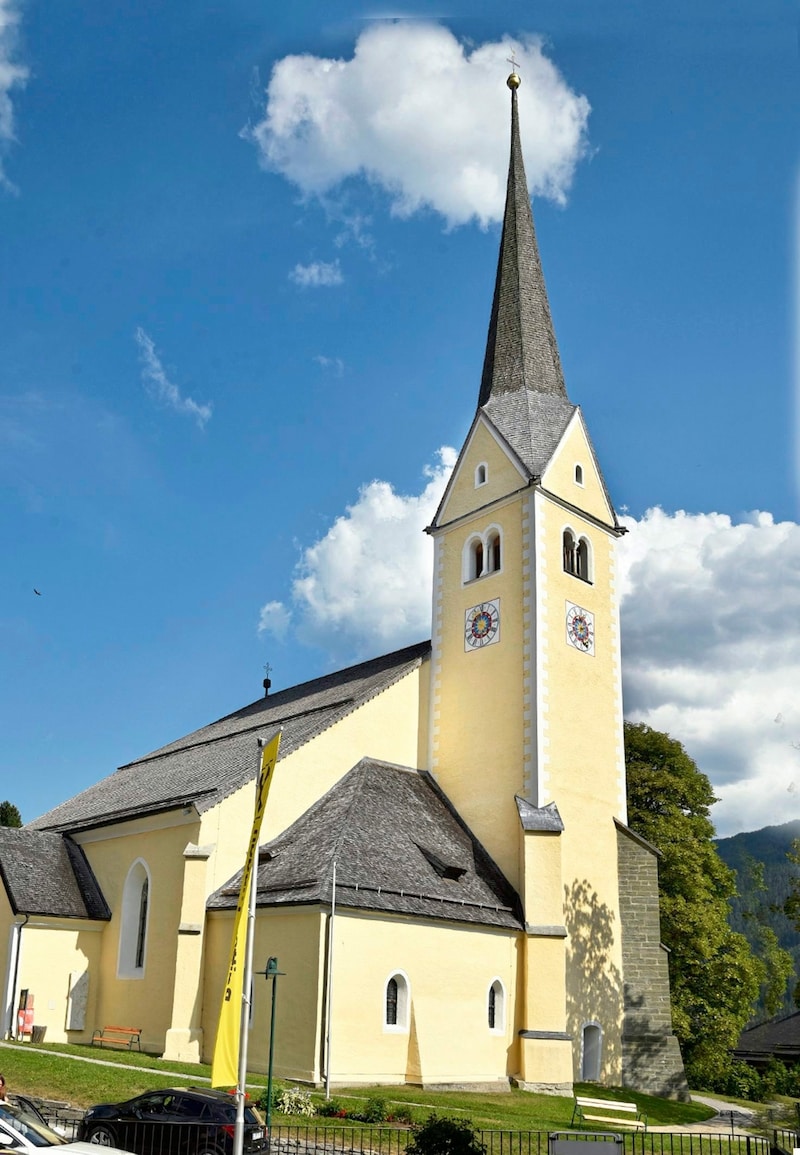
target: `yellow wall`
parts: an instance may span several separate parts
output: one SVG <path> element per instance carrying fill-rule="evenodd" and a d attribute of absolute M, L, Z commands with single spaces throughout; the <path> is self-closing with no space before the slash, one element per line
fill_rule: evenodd
<path fill-rule="evenodd" d="M 427 668 L 422 671 L 416 669 L 334 725 L 320 736 L 278 761 L 265 813 L 261 842 L 268 842 L 297 819 L 365 756 L 419 768 L 421 695 L 426 693 L 422 706 L 427 709 Z M 200 842 L 215 847 L 209 863 L 209 894 L 225 883 L 240 869 L 252 823 L 254 800 L 254 783 L 248 783 L 202 817 Z"/>
<path fill-rule="evenodd" d="M 283 1077 L 315 1083 L 320 1081 L 323 994 L 324 988 L 325 917 L 317 907 L 298 907 L 258 911 L 254 952 L 254 970 L 264 972 L 268 957 L 278 956 L 280 970 L 286 973 L 278 978 L 275 1041 L 275 1072 Z M 233 930 L 233 912 L 214 912 L 209 915 L 206 943 L 207 952 L 204 991 L 204 1033 L 205 1061 L 212 1059 L 225 974 L 227 970 Z M 262 973 L 254 978 L 254 1009 L 248 1049 L 248 1065 L 252 1070 L 266 1071 L 268 1066 L 269 1028 L 273 980 L 266 981 Z"/>
<path fill-rule="evenodd" d="M 515 1024 L 515 996 L 520 935 L 516 932 L 346 911 L 337 913 L 332 1000 L 334 1023 L 330 1073 L 334 1083 L 495 1083 L 517 1072 L 518 1058 Z M 408 1032 L 393 1032 L 384 1028 L 385 984 L 396 970 L 408 976 L 411 998 Z M 489 986 L 499 977 L 506 991 L 505 1028 L 500 1034 L 488 1030 L 487 1011 Z"/>
<path fill-rule="evenodd" d="M 432 770 L 447 795 L 512 883 L 519 887 L 519 820 L 513 795 L 524 792 L 524 749 L 527 736 L 523 724 L 525 662 L 522 511 L 519 497 L 504 498 L 520 488 L 521 476 L 486 428 L 479 423 L 466 450 L 441 517 L 445 520 L 456 514 L 461 518 L 451 529 L 436 532 L 434 623 L 434 668 L 432 674 Z M 474 533 L 485 534 L 492 526 L 501 530 L 501 570 L 464 583 L 464 547 Z M 500 600 L 500 641 L 477 650 L 465 651 L 464 632 L 466 611 L 482 602 Z M 488 479 L 485 486 L 475 487 L 475 468 L 484 461 L 488 466 Z M 471 517 L 466 514 L 471 504 L 481 509 Z M 487 499 L 496 503 L 484 510 Z"/>
<path fill-rule="evenodd" d="M 579 1044 L 583 1024 L 598 1020 L 604 1028 L 604 1078 L 618 1081 L 621 1060 L 622 972 L 616 845 L 614 817 L 625 818 L 618 608 L 614 580 L 614 534 L 539 494 L 535 506 L 539 640 L 538 666 L 540 734 L 538 787 L 540 806 L 555 800 L 565 827 L 562 839 L 564 919 L 569 934 L 567 976 L 567 1028 Z M 611 518 L 581 422 L 574 421 L 542 483 L 545 488 L 608 523 Z M 589 539 L 593 556 L 589 583 L 563 570 L 562 535 L 566 527 Z M 566 642 L 566 608 L 568 601 L 594 614 L 594 654 L 582 653 Z M 584 487 L 574 484 L 574 463 L 583 464 Z M 580 1048 L 574 1047 L 577 1078 Z"/>
<path fill-rule="evenodd" d="M 20 989 L 28 989 L 34 998 L 34 1024 L 46 1027 L 46 1042 L 84 1042 L 90 1039 L 98 990 L 97 969 L 105 924 L 86 920 L 59 920 L 34 917 L 22 928 L 17 981 L 14 996 L 15 1017 Z M 88 995 L 84 1031 L 66 1030 L 66 1002 L 70 987 L 71 973 L 83 974 L 89 971 Z M 4 958 L 10 920 L 0 919 L 0 932 L 3 936 Z"/>
<path fill-rule="evenodd" d="M 197 822 L 149 829 L 145 819 L 79 837 L 113 915 L 103 936 L 95 1028 L 110 1024 L 141 1027 L 143 1049 L 161 1052 L 164 1048 L 166 1033 L 171 1023 L 177 970 L 178 934 L 183 896 L 185 847 L 197 830 Z M 144 972 L 142 977 L 128 978 L 117 977 L 123 889 L 129 870 L 140 857 L 150 870 L 149 921 Z M 200 992 L 196 976 L 192 976 L 193 985 L 187 1013 L 198 1019 Z M 187 976 L 183 972 L 178 978 L 185 981 Z"/>

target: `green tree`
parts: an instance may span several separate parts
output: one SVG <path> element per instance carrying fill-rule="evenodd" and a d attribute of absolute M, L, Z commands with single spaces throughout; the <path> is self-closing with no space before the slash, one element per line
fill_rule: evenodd
<path fill-rule="evenodd" d="M 0 802 L 0 826 L 18 828 L 22 826 L 22 821 L 20 813 L 17 807 L 7 800 Z"/>
<path fill-rule="evenodd" d="M 730 1063 L 730 1053 L 749 1018 L 761 985 L 767 981 L 767 968 L 753 953 L 745 937 L 732 931 L 728 924 L 729 899 L 735 894 L 735 873 L 721 861 L 713 842 L 714 828 L 708 813 L 716 799 L 709 781 L 677 740 L 642 723 L 625 723 L 629 826 L 661 850 L 659 880 L 662 941 L 670 950 L 669 965 L 673 1007 L 673 1026 L 680 1043 L 690 1085 L 710 1087 L 724 1078 Z"/>

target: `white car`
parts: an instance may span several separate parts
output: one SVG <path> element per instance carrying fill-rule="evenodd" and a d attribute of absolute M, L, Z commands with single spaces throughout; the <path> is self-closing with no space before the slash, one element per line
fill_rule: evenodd
<path fill-rule="evenodd" d="M 2 1103 L 0 1107 L 0 1152 L 12 1155 L 43 1155 L 42 1148 L 59 1147 L 58 1155 L 97 1155 L 97 1146 L 84 1141 L 70 1141 L 47 1125 L 37 1113 L 27 1106 Z M 104 1149 L 104 1155 L 128 1155 L 116 1148 L 108 1147 Z"/>

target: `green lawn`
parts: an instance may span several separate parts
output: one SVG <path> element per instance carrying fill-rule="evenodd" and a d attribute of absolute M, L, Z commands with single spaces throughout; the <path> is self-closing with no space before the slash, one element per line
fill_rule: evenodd
<path fill-rule="evenodd" d="M 11 1092 L 26 1093 L 86 1107 L 99 1102 L 124 1100 L 147 1090 L 165 1086 L 209 1085 L 210 1066 L 202 1064 L 179 1064 L 132 1052 L 73 1045 L 45 1044 L 35 1050 L 28 1044 L 0 1045 L 0 1069 L 6 1077 Z M 509 1093 L 439 1092 L 404 1086 L 338 1089 L 331 1093 L 345 1107 L 359 1108 L 371 1096 L 383 1097 L 388 1103 L 410 1106 L 415 1118 L 424 1118 L 429 1111 L 466 1117 L 480 1130 L 551 1130 L 568 1128 L 572 1113 L 572 1099 L 532 1094 L 512 1089 Z M 701 1104 L 683 1104 L 620 1090 L 575 1085 L 578 1094 L 636 1101 L 652 1125 L 676 1125 L 703 1120 L 714 1113 Z M 267 1081 L 265 1075 L 255 1074 L 247 1078 L 254 1098 Z M 287 1118 L 274 1114 L 274 1122 L 289 1122 Z M 313 1098 L 322 1100 L 323 1096 L 315 1092 Z"/>

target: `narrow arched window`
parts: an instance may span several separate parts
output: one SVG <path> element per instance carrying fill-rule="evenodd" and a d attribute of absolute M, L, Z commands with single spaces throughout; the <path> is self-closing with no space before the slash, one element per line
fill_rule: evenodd
<path fill-rule="evenodd" d="M 409 1012 L 409 985 L 407 977 L 401 972 L 396 972 L 386 981 L 384 1000 L 384 1028 L 389 1031 L 404 1032 L 408 1030 Z"/>
<path fill-rule="evenodd" d="M 488 535 L 487 546 L 486 572 L 495 572 L 500 569 L 501 561 L 501 545 L 499 532 L 494 531 Z"/>
<path fill-rule="evenodd" d="M 575 464 L 575 471 L 574 475 L 575 479 L 575 483 L 581 486 L 583 485 L 583 467 L 579 464 Z"/>
<path fill-rule="evenodd" d="M 575 574 L 577 565 L 576 560 L 576 547 L 575 538 L 571 531 L 567 529 L 563 534 L 563 567 L 564 571 L 571 574 Z"/>
<path fill-rule="evenodd" d="M 488 477 L 488 469 L 486 463 L 482 463 L 477 466 L 475 473 L 475 488 L 486 484 Z"/>
<path fill-rule="evenodd" d="M 149 880 L 146 876 L 142 883 L 140 894 L 138 929 L 135 959 L 135 968 L 142 968 L 144 964 L 145 943 L 147 924 L 149 893 Z"/>
<path fill-rule="evenodd" d="M 589 547 L 587 539 L 581 538 L 578 542 L 575 551 L 575 574 L 587 582 L 589 579 Z"/>
<path fill-rule="evenodd" d="M 118 976 L 122 978 L 143 978 L 146 962 L 148 933 L 152 893 L 150 873 L 146 863 L 138 858 L 129 869 L 123 888 L 120 915 L 118 966 Z"/>
<path fill-rule="evenodd" d="M 391 978 L 387 984 L 386 991 L 386 1011 L 385 1020 L 387 1025 L 392 1026 L 397 1026 L 398 996 L 398 985 L 395 978 Z"/>
<path fill-rule="evenodd" d="M 490 986 L 488 991 L 487 1014 L 488 1025 L 490 1030 L 499 1032 L 505 1030 L 505 993 L 503 985 L 500 979 L 495 979 Z"/>
<path fill-rule="evenodd" d="M 484 548 L 481 540 L 477 539 L 472 543 L 471 550 L 471 555 L 470 578 L 474 579 L 481 576 L 484 566 Z"/>

